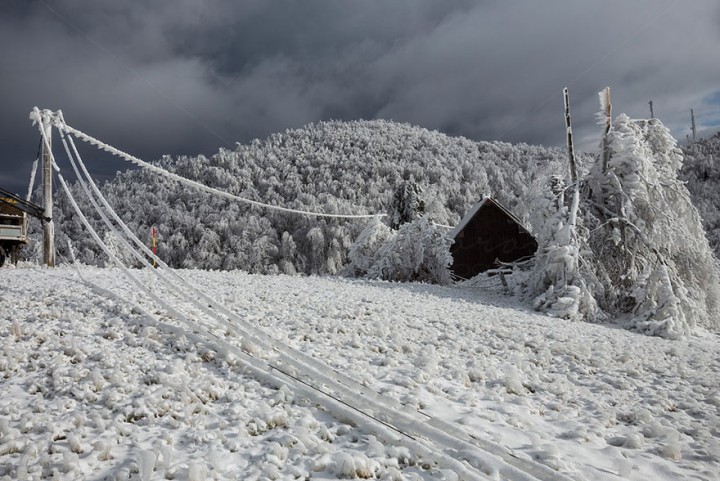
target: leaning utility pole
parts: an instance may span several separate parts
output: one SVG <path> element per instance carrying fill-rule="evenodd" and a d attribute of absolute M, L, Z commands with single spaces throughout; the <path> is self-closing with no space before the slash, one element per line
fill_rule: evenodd
<path fill-rule="evenodd" d="M 577 174 L 574 151 L 573 138 L 571 123 L 571 119 L 569 101 L 569 92 L 567 87 L 563 90 L 565 113 L 565 117 L 567 140 L 568 152 L 570 167 L 571 181 L 574 185 L 577 181 Z"/>
<path fill-rule="evenodd" d="M 696 127 L 694 113 L 693 109 L 691 109 L 691 119 L 692 139 L 694 143 L 696 140 Z"/>
<path fill-rule="evenodd" d="M 568 214 L 568 225 L 575 236 L 575 232 L 579 207 L 579 182 L 577 174 L 576 161 L 574 151 L 573 137 L 572 130 L 568 87 L 563 89 L 565 113 L 565 118 L 567 138 L 568 154 L 570 165 L 570 170 L 573 194 L 569 213 Z"/>
<path fill-rule="evenodd" d="M 52 219 L 53 211 L 52 180 L 52 158 L 51 154 L 52 138 L 52 132 L 51 113 L 45 110 L 42 114 L 42 127 L 44 134 L 44 138 L 42 143 L 43 173 L 43 190 L 44 214 L 49 220 L 43 222 L 43 261 L 49 267 L 55 267 L 54 234 L 54 224 Z"/>
<path fill-rule="evenodd" d="M 610 88 L 609 86 L 599 93 L 600 104 L 602 112 L 604 113 L 605 123 L 605 127 L 603 131 L 602 142 L 603 157 L 602 160 L 602 171 L 604 175 L 607 171 L 610 156 L 609 147 L 609 135 L 612 125 L 612 107 L 610 99 Z"/>

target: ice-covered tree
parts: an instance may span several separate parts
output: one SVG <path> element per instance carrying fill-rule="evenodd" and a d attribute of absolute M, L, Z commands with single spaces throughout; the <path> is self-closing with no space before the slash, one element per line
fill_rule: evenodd
<path fill-rule="evenodd" d="M 278 266 L 281 272 L 287 275 L 292 275 L 296 274 L 295 264 L 294 264 L 297 251 L 297 247 L 292 237 L 293 236 L 286 231 L 282 233 L 280 248 L 280 261 Z"/>
<path fill-rule="evenodd" d="M 350 262 L 346 269 L 347 273 L 352 276 L 365 276 L 372 268 L 374 264 L 378 261 L 380 248 L 393 237 L 393 231 L 376 216 L 366 226 L 352 245 L 349 250 L 348 258 Z"/>
<path fill-rule="evenodd" d="M 368 277 L 388 280 L 409 282 L 409 281 L 447 284 L 451 281 L 449 267 L 453 261 L 450 252 L 451 240 L 424 217 L 420 217 L 411 222 L 404 224 L 385 242 L 377 253 L 377 258 L 367 272 Z"/>
<path fill-rule="evenodd" d="M 139 263 L 139 262 L 122 243 L 116 234 L 109 230 L 104 233 L 103 241 L 107 246 L 110 252 L 122 263 L 127 266 L 134 266 Z M 111 267 L 115 265 L 112 259 L 105 256 L 105 265 Z"/>
<path fill-rule="evenodd" d="M 325 273 L 325 238 L 322 229 L 318 227 L 314 227 L 307 232 L 307 239 L 310 244 L 310 253 L 309 257 L 311 273 L 316 275 Z"/>
<path fill-rule="evenodd" d="M 597 305 L 584 279 L 581 267 L 581 251 L 586 240 L 579 232 L 577 213 L 571 211 L 579 209 L 579 205 L 573 205 L 580 200 L 573 197 L 570 204 L 566 206 L 565 197 L 566 184 L 562 176 L 552 176 L 544 195 L 540 196 L 536 202 L 534 213 L 533 224 L 540 227 L 536 235 L 538 246 L 535 269 L 530 279 L 530 291 L 533 297 L 533 304 L 536 309 L 544 311 L 556 317 L 578 320 L 597 315 Z M 575 197 L 580 193 L 573 193 Z"/>
<path fill-rule="evenodd" d="M 221 250 L 220 241 L 220 236 L 215 231 L 208 229 L 203 233 L 201 238 L 197 245 L 198 253 L 197 257 L 199 264 L 203 266 L 210 265 L 221 265 L 222 261 L 220 254 Z"/>
<path fill-rule="evenodd" d="M 539 246 L 535 267 L 529 285 L 536 307 L 562 317 L 594 320 L 603 315 L 626 316 L 631 327 L 649 334 L 674 338 L 688 334 L 697 325 L 719 329 L 720 280 L 718 266 L 686 187 L 677 175 L 683 161 L 681 153 L 667 128 L 657 119 L 636 121 L 623 114 L 608 124 L 603 141 L 603 151 L 582 182 L 582 190 L 565 189 L 561 180 L 556 178 L 537 202 L 534 220 Z M 577 203 L 563 194 L 569 192 L 582 194 Z"/>
<path fill-rule="evenodd" d="M 574 149 L 568 88 L 564 92 L 566 128 L 570 181 L 568 188 L 570 202 L 565 201 L 565 180 L 560 176 L 551 176 L 545 195 L 540 197 L 535 210 L 540 219 L 535 222 L 539 226 L 538 241 L 535 268 L 530 280 L 530 291 L 534 296 L 533 303 L 535 308 L 546 311 L 555 316 L 577 320 L 588 317 L 595 316 L 597 312 L 596 303 L 586 283 L 581 263 L 581 251 L 586 242 L 580 219 L 580 190 L 577 160 Z"/>
<path fill-rule="evenodd" d="M 412 221 L 425 212 L 425 204 L 421 197 L 422 190 L 418 184 L 412 180 L 405 180 L 396 189 L 393 195 L 388 212 L 388 221 L 391 228 L 395 230 L 399 229 L 401 225 Z"/>
<path fill-rule="evenodd" d="M 635 121 L 621 114 L 615 120 L 607 141 L 608 154 L 606 166 L 599 162 L 592 170 L 588 182 L 590 189 L 587 204 L 588 222 L 595 226 L 589 239 L 597 282 L 595 294 L 603 309 L 612 313 L 629 313 L 634 327 L 654 335 L 676 337 L 686 334 L 697 324 L 718 328 L 717 316 L 720 293 L 717 261 L 712 254 L 697 211 L 692 204 L 686 186 L 676 177 L 682 163 L 681 151 L 676 148 L 676 142 L 659 120 Z"/>
<path fill-rule="evenodd" d="M 326 264 L 326 272 L 331 275 L 335 275 L 340 270 L 343 265 L 344 254 L 344 250 L 340 242 L 337 238 L 332 238 L 327 249 Z"/>

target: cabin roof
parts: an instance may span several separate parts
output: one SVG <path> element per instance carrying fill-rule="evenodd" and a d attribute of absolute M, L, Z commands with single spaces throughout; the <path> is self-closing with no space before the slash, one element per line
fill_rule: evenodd
<path fill-rule="evenodd" d="M 534 254 L 538 247 L 537 241 L 520 220 L 505 208 L 497 201 L 489 197 L 485 197 L 471 208 L 456 227 L 448 235 L 454 240 L 450 248 L 453 259 L 451 270 L 456 277 L 468 279 L 488 270 L 497 267 L 498 263 L 511 263 Z"/>
<path fill-rule="evenodd" d="M 455 239 L 459 233 L 463 230 L 483 207 L 491 204 L 498 208 L 502 211 L 516 223 L 522 231 L 530 234 L 530 231 L 524 226 L 523 222 L 496 200 L 486 195 L 483 199 L 478 202 L 469 210 L 458 224 L 448 235 L 451 238 Z"/>

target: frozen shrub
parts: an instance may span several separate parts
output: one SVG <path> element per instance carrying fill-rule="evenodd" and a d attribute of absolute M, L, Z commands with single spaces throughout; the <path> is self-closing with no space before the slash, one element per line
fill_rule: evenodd
<path fill-rule="evenodd" d="M 77 436 L 72 434 L 71 434 L 66 437 L 70 446 L 71 451 L 76 454 L 82 454 L 84 451 Z"/>
<path fill-rule="evenodd" d="M 198 462 L 194 462 L 190 464 L 188 471 L 188 481 L 205 481 L 207 474 L 207 468 L 204 463 Z"/>
<path fill-rule="evenodd" d="M 64 451 L 62 458 L 62 472 L 67 473 L 76 472 L 74 473 L 80 472 L 79 460 L 78 455 L 69 451 Z"/>
<path fill-rule="evenodd" d="M 390 228 L 379 220 L 381 219 L 377 217 L 369 222 L 367 226 L 360 234 L 355 242 L 350 248 L 348 257 L 350 261 L 348 268 L 349 274 L 355 276 L 363 276 L 368 274 L 378 260 L 381 247 L 387 242 L 392 239 L 394 235 Z"/>
<path fill-rule="evenodd" d="M 111 452 L 111 444 L 107 442 L 101 441 L 97 441 L 93 446 L 94 450 L 98 452 L 97 459 L 101 461 L 107 461 L 113 459 Z"/>
<path fill-rule="evenodd" d="M 671 441 L 664 445 L 659 450 L 660 455 L 668 459 L 675 461 L 680 461 L 682 458 L 682 449 L 679 441 Z"/>
<path fill-rule="evenodd" d="M 361 246 L 368 246 L 367 237 L 358 238 L 359 246 L 351 248 L 351 266 L 363 266 L 367 277 L 395 281 L 435 282 L 441 284 L 450 283 L 449 267 L 452 261 L 449 249 L 451 241 L 437 228 L 429 223 L 426 217 L 420 217 L 413 221 L 402 225 L 396 233 L 381 227 L 375 226 L 372 232 L 384 233 L 388 234 L 383 243 L 377 242 L 380 237 L 375 235 L 372 245 L 378 249 L 374 252 Z M 355 260 L 358 252 L 365 252 L 365 257 Z"/>
<path fill-rule="evenodd" d="M 339 478 L 352 479 L 356 478 L 367 479 L 375 477 L 375 472 L 379 465 L 362 454 L 358 453 L 353 455 L 345 452 L 338 452 L 333 454 L 333 473 Z"/>
<path fill-rule="evenodd" d="M 503 384 L 507 390 L 507 392 L 512 394 L 523 395 L 527 393 L 522 383 L 519 371 L 515 366 L 508 366 L 505 370 L 503 378 Z"/>
<path fill-rule="evenodd" d="M 157 460 L 157 455 L 153 451 L 145 450 L 141 450 L 138 454 L 137 462 L 139 467 L 141 481 L 151 481 L 152 472 L 154 471 Z"/>
<path fill-rule="evenodd" d="M 350 479 L 355 478 L 356 467 L 355 466 L 355 461 L 349 453 L 339 452 L 333 456 L 333 473 L 340 478 L 345 478 Z"/>

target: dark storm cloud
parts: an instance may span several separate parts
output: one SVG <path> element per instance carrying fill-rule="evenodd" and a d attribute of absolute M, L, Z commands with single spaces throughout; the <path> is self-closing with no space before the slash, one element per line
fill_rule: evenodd
<path fill-rule="evenodd" d="M 0 139 L 0 185 L 25 185 L 37 145 L 37 134 L 26 118 L 32 106 L 63 110 L 69 123 L 114 145 L 149 160 L 164 154 L 210 154 L 223 147 L 323 119 L 388 118 L 479 140 L 500 140 L 559 145 L 564 142 L 561 89 L 570 86 L 577 137 L 587 149 L 597 144 L 598 134 L 594 117 L 599 89 L 611 84 L 615 109 L 636 117 L 648 116 L 648 100 L 654 100 L 656 113 L 682 140 L 689 129 L 689 109 L 694 107 L 701 126 L 717 125 L 719 115 L 718 8 L 714 0 L 681 1 L 655 0 L 590 2 L 546 1 L 485 2 L 458 0 L 275 1 L 161 0 L 122 2 L 106 0 L 13 1 L 0 15 L 0 90 L 3 94 Z M 93 168 L 99 173 L 126 168 L 123 163 L 105 160 Z"/>

